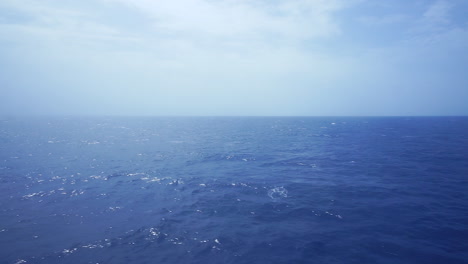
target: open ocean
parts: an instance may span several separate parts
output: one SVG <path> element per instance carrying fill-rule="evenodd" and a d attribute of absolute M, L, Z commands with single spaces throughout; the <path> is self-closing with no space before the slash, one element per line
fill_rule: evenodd
<path fill-rule="evenodd" d="M 33 118 L 0 118 L 0 263 L 10 264 L 33 263 L 204 263 L 389 263 L 468 263 L 468 117 L 139 117 L 107 117 Z"/>

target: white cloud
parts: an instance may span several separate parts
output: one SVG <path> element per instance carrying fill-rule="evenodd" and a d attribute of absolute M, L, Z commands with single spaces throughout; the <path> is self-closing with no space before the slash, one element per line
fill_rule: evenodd
<path fill-rule="evenodd" d="M 434 2 L 428 6 L 424 12 L 418 20 L 414 28 L 413 27 L 413 32 L 418 32 L 424 34 L 431 34 L 444 31 L 451 30 L 453 26 L 450 12 L 451 13 L 453 6 L 450 2 L 442 0 Z"/>
<path fill-rule="evenodd" d="M 411 17 L 405 14 L 388 14 L 390 15 L 378 16 L 371 16 L 369 15 L 358 17 L 357 20 L 367 26 L 371 26 L 376 27 L 395 24 L 399 24 L 406 23 L 410 21 Z"/>
<path fill-rule="evenodd" d="M 2 35 L 0 39 L 4 39 L 8 41 L 16 41 L 18 45 L 30 44 L 38 46 L 42 43 L 44 46 L 65 45 L 78 46 L 83 45 L 92 46 L 111 42 L 128 41 L 137 41 L 137 38 L 125 34 L 115 27 L 97 22 L 96 18 L 97 14 L 87 12 L 79 8 L 56 6 L 54 1 L 15 1 L 5 0 L 0 6 L 6 10 L 10 10 L 22 17 L 27 17 L 16 21 L 14 16 L 8 23 L 0 23 L 0 31 Z"/>
<path fill-rule="evenodd" d="M 97 10 L 87 2 L 82 5 L 67 5 L 63 2 L 51 0 L 37 1 L 28 0 L 20 1 L 6 0 L 1 5 L 26 15 L 29 20 L 0 24 L 1 38 L 17 42 L 18 46 L 24 45 L 41 44 L 52 51 L 65 49 L 59 56 L 90 56 L 92 60 L 113 61 L 117 58 L 129 60 L 134 65 L 175 68 L 186 67 L 193 67 L 203 61 L 205 68 L 220 67 L 215 64 L 232 65 L 237 65 L 246 69 L 277 69 L 280 64 L 287 68 L 303 55 L 299 55 L 301 43 L 313 39 L 330 37 L 340 33 L 340 29 L 334 18 L 334 13 L 345 6 L 340 0 L 309 0 L 271 1 L 223 0 L 219 1 L 203 0 L 175 0 L 171 1 L 153 0 L 96 0 L 95 4 L 104 3 L 107 7 L 123 5 L 129 12 L 135 12 L 147 17 L 144 21 L 150 25 L 137 24 L 142 30 L 132 30 L 99 18 L 104 13 L 109 16 L 115 15 L 103 10 Z M 102 54 L 92 54 L 93 49 L 98 50 Z M 130 19 L 122 16 L 121 20 Z"/>
<path fill-rule="evenodd" d="M 142 101 L 141 109 L 153 109 L 155 102 L 173 109 L 178 107 L 206 109 L 207 113 L 229 104 L 234 114 L 239 105 L 254 108 L 259 104 L 280 113 L 275 107 L 282 102 L 289 102 L 291 109 L 315 109 L 320 110 L 320 105 L 329 104 L 330 111 L 342 104 L 355 105 L 364 97 L 378 105 L 381 94 L 396 97 L 392 87 L 402 90 L 425 82 L 423 77 L 426 73 L 434 80 L 442 62 L 454 68 L 455 62 L 464 65 L 463 57 L 449 58 L 445 55 L 454 56 L 467 46 L 468 36 L 466 28 L 452 25 L 450 4 L 442 1 L 435 2 L 424 10 L 416 8 L 402 14 L 393 11 L 398 9 L 385 10 L 385 16 L 375 17 L 375 4 L 368 9 L 371 16 L 364 22 L 373 23 L 375 27 L 358 28 L 353 23 L 343 26 L 352 17 L 363 17 L 360 7 L 346 10 L 350 2 L 338 0 L 287 0 L 283 1 L 217 0 L 92 0 L 76 2 L 54 0 L 32 1 L 3 0 L 0 4 L 0 17 L 5 10 L 15 10 L 17 15 L 0 21 L 0 53 L 4 59 L 0 64 L 7 65 L 20 76 L 29 76 L 23 85 L 24 91 L 33 91 L 38 83 L 55 94 L 89 94 L 104 98 L 117 109 L 121 103 L 130 107 Z M 389 41 L 371 42 L 369 38 L 382 38 Z M 13 81 L 17 88 L 21 86 L 21 81 Z M 192 98 L 198 98 L 202 103 L 193 102 Z M 4 74 L 4 79 L 11 78 Z"/>
<path fill-rule="evenodd" d="M 432 23 L 440 23 L 444 24 L 449 23 L 449 13 L 452 7 L 452 5 L 447 1 L 436 1 L 428 7 L 423 16 Z"/>
<path fill-rule="evenodd" d="M 266 36 L 287 37 L 302 39 L 306 38 L 330 36 L 339 32 L 339 28 L 332 18 L 333 12 L 341 8 L 342 4 L 336 0 L 295 0 L 271 3 L 267 1 L 225 0 L 220 1 L 196 0 L 153 1 L 148 0 L 105 0 L 109 2 L 118 2 L 135 7 L 152 18 L 155 31 L 154 34 L 183 34 L 190 37 L 215 37 L 241 39 L 252 39 L 261 38 Z"/>

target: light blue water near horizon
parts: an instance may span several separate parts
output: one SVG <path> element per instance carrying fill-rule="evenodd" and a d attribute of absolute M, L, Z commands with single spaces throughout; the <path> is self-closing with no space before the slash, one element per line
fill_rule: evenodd
<path fill-rule="evenodd" d="M 0 119 L 0 263 L 465 263 L 468 259 L 468 117 L 97 117 L 24 117 Z"/>

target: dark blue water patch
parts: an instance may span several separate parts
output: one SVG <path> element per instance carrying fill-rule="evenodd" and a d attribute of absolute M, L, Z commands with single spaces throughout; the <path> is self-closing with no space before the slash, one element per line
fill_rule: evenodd
<path fill-rule="evenodd" d="M 316 118 L 230 118 L 34 118 L 2 119 L 0 130 L 0 263 L 464 263 L 468 257 L 467 239 L 468 169 L 468 119 L 462 117 L 428 118 L 344 118 L 338 117 Z"/>

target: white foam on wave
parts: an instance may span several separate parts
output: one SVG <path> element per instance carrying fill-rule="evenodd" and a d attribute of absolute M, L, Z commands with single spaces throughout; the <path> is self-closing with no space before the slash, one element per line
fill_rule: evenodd
<path fill-rule="evenodd" d="M 184 184 L 184 182 L 180 179 L 175 179 L 171 181 L 167 184 L 170 185 L 175 185 Z"/>
<path fill-rule="evenodd" d="M 325 214 L 336 217 L 337 218 L 342 219 L 343 217 L 342 216 L 338 214 L 334 214 L 328 211 L 325 211 Z"/>
<path fill-rule="evenodd" d="M 157 177 L 142 177 L 141 180 L 145 181 L 147 183 L 153 182 L 157 182 L 160 183 L 162 179 L 161 179 Z"/>
<path fill-rule="evenodd" d="M 135 176 L 144 175 L 148 175 L 146 173 L 138 172 L 134 173 L 128 173 L 127 176 Z"/>
<path fill-rule="evenodd" d="M 268 196 L 272 199 L 286 198 L 288 197 L 288 193 L 287 189 L 281 186 L 282 187 L 276 187 L 269 190 L 268 191 Z"/>
<path fill-rule="evenodd" d="M 153 227 L 149 229 L 150 235 L 152 236 L 159 237 L 161 233 L 157 228 L 153 228 Z"/>
<path fill-rule="evenodd" d="M 114 207 L 109 207 L 108 210 L 112 211 L 116 211 L 121 209 L 124 207 L 116 206 Z"/>
<path fill-rule="evenodd" d="M 64 254 L 71 254 L 78 250 L 77 248 L 73 248 L 71 249 L 65 249 L 61 252 Z"/>
<path fill-rule="evenodd" d="M 87 244 L 89 245 L 80 246 L 83 248 L 87 248 L 91 249 L 98 248 L 104 248 L 104 246 L 100 244 Z"/>
<path fill-rule="evenodd" d="M 72 190 L 70 197 L 71 195 L 71 197 L 80 195 L 84 194 L 85 191 L 84 191 L 80 189 L 81 190 Z"/>
<path fill-rule="evenodd" d="M 30 194 L 24 195 L 23 198 L 27 198 L 25 199 L 37 196 L 42 197 L 45 195 L 46 195 L 46 193 L 42 191 L 38 192 Z"/>

